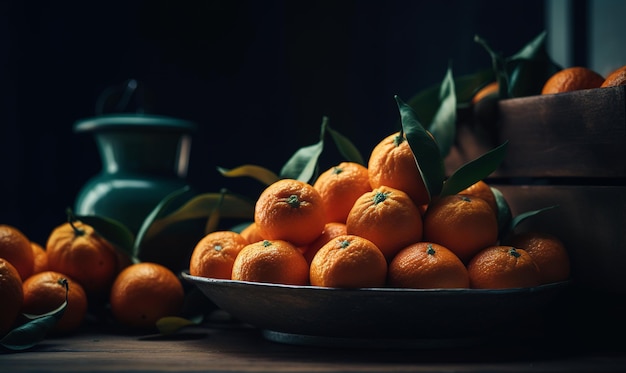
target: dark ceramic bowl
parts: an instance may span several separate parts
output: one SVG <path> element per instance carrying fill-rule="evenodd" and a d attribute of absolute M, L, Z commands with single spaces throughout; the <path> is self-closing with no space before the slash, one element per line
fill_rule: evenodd
<path fill-rule="evenodd" d="M 308 286 L 297 286 L 205 278 L 182 273 L 183 278 L 194 284 L 215 304 L 238 320 L 261 329 L 266 338 L 291 343 L 308 343 L 310 338 L 341 341 L 343 339 L 380 340 L 429 340 L 470 340 L 484 337 L 501 328 L 510 328 L 524 319 L 547 306 L 566 287 L 567 281 L 535 287 L 497 290 L 459 289 L 408 289 L 386 288 L 343 289 Z"/>

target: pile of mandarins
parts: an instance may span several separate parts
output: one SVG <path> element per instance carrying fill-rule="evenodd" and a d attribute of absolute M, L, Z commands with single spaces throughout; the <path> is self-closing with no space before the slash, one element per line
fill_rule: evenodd
<path fill-rule="evenodd" d="M 83 223 L 78 220 L 70 219 L 52 230 L 44 246 L 32 241 L 18 228 L 5 224 L 0 224 L 0 310 L 0 337 L 28 320 L 22 320 L 22 314 L 39 316 L 55 311 L 67 301 L 63 314 L 53 328 L 52 333 L 66 334 L 76 331 L 84 322 L 91 305 L 103 306 L 110 302 L 112 316 L 122 325 L 135 328 L 154 328 L 158 318 L 177 314 L 182 307 L 184 295 L 182 284 L 176 275 L 165 267 L 155 263 L 133 263 L 89 225 Z"/>
<path fill-rule="evenodd" d="M 211 232 L 196 245 L 190 261 L 190 274 L 210 278 L 330 287 L 471 288 L 487 289 L 528 287 L 568 280 L 570 275 L 569 255 L 561 240 L 547 232 L 525 232 L 499 237 L 496 199 L 490 186 L 483 179 L 455 195 L 430 197 L 406 139 L 399 131 L 383 139 L 372 150 L 367 166 L 351 162 L 343 162 L 325 171 L 311 184 L 291 179 L 282 179 L 268 186 L 256 201 L 254 221 L 240 233 L 225 231 Z M 626 65 L 616 69 L 605 77 L 586 67 L 571 67 L 559 70 L 544 83 L 542 95 L 626 85 Z M 475 94 L 472 103 L 498 94 L 498 83 L 493 81 Z"/>
<path fill-rule="evenodd" d="M 540 93 L 544 95 L 570 92 L 588 89 L 605 88 L 620 86 L 626 85 L 626 64 L 613 70 L 604 76 L 589 67 L 581 66 L 574 66 L 565 68 L 558 71 L 552 75 L 545 82 Z M 477 92 L 472 99 L 472 103 L 475 104 L 481 100 L 489 96 L 498 97 L 499 84 L 494 81 L 486 85 Z"/>
<path fill-rule="evenodd" d="M 189 268 L 190 275 L 221 279 L 344 288 L 386 287 L 405 288 L 465 288 L 488 289 L 529 287 L 567 280 L 571 274 L 567 250 L 558 238 L 544 232 L 526 232 L 514 234 L 501 240 L 498 236 L 498 208 L 491 187 L 483 180 L 454 195 L 429 196 L 406 138 L 399 132 L 382 139 L 372 151 L 367 166 L 352 162 L 343 162 L 325 171 L 311 184 L 291 179 L 282 179 L 268 186 L 257 199 L 253 223 L 241 232 L 215 231 L 200 239 L 192 253 Z M 159 318 L 179 313 L 185 293 L 179 279 L 171 270 L 157 263 L 133 263 L 89 225 L 71 219 L 52 230 L 44 246 L 32 241 L 16 227 L 0 223 L 0 337 L 17 325 L 21 314 L 41 315 L 55 310 L 68 300 L 63 316 L 55 326 L 55 332 L 66 333 L 76 330 L 85 319 L 90 301 L 109 302 L 113 317 L 124 326 L 151 329 Z M 621 66 L 605 78 L 588 68 L 574 67 L 561 70 L 545 82 L 542 94 L 563 93 L 582 89 L 612 87 L 626 84 L 626 66 Z M 497 93 L 498 85 L 494 82 L 476 94 L 472 102 Z"/>
<path fill-rule="evenodd" d="M 398 131 L 381 140 L 371 152 L 367 166 L 352 162 L 343 162 L 323 172 L 312 184 L 292 179 L 281 179 L 271 184 L 261 193 L 256 202 L 253 222 L 239 233 L 232 231 L 211 232 L 198 242 L 192 253 L 189 270 L 191 275 L 212 278 L 296 285 L 349 288 L 383 287 L 406 288 L 474 288 L 486 289 L 530 287 L 569 279 L 570 267 L 568 253 L 560 240 L 552 235 L 538 232 L 517 233 L 500 242 L 498 235 L 498 210 L 492 189 L 483 179 L 457 194 L 430 198 L 406 138 Z"/>

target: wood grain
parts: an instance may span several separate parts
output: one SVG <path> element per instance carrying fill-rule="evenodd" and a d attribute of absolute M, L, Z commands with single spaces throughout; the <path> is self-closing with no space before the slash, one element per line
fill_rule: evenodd
<path fill-rule="evenodd" d="M 626 291 L 626 275 L 623 264 L 626 260 L 626 186 L 539 185 L 493 185 L 502 192 L 510 206 L 514 216 L 527 212 L 553 206 L 558 207 L 528 219 L 519 226 L 518 230 L 529 230 L 542 231 L 554 234 L 563 241 L 569 253 L 572 266 L 572 275 L 578 286 L 590 289 L 624 295 Z"/>
<path fill-rule="evenodd" d="M 626 86 L 578 91 L 560 94 L 535 96 L 503 100 L 496 103 L 493 114 L 494 123 L 460 123 L 457 134 L 457 144 L 446 161 L 446 166 L 449 173 L 468 161 L 476 158 L 505 141 L 509 142 L 506 158 L 501 167 L 493 176 L 508 177 L 557 177 L 626 178 Z"/>
<path fill-rule="evenodd" d="M 600 350 L 585 348 L 584 353 L 577 347 L 563 348 L 563 342 L 556 343 L 551 339 L 531 343 L 516 342 L 516 346 L 512 351 L 509 343 L 502 341 L 486 347 L 467 348 L 455 350 L 446 349 L 402 350 L 387 349 L 367 350 L 297 346 L 275 343 L 263 339 L 258 330 L 243 326 L 220 328 L 207 326 L 193 328 L 184 333 L 169 337 L 109 333 L 101 330 L 85 331 L 71 337 L 47 339 L 32 351 L 0 355 L 0 371 L 16 373 L 27 372 L 249 372 L 480 372 L 488 371 L 515 372 L 553 371 L 558 372 L 600 372 L 617 371 L 626 366 L 626 355 L 611 347 Z"/>

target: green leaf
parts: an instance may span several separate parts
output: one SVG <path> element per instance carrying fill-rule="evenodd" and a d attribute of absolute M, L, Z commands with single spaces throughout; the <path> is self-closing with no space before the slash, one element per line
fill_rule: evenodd
<path fill-rule="evenodd" d="M 552 60 L 547 52 L 546 45 L 546 32 L 544 31 L 523 47 L 516 53 L 512 56 L 505 58 L 500 54 L 493 51 L 486 41 L 478 36 L 475 36 L 475 40 L 485 48 L 492 58 L 492 68 L 499 84 L 499 98 L 507 98 L 522 97 L 540 94 L 542 88 L 546 80 L 557 71 L 562 68 Z"/>
<path fill-rule="evenodd" d="M 134 235 L 124 224 L 116 220 L 106 217 L 98 215 L 79 215 L 75 217 L 84 223 L 93 227 L 98 234 L 111 243 L 118 249 L 129 256 L 132 256 L 134 241 L 135 240 Z"/>
<path fill-rule="evenodd" d="M 335 143 L 341 155 L 348 161 L 358 163 L 362 165 L 366 165 L 364 159 L 359 151 L 355 145 L 346 137 L 330 127 L 331 126 L 327 126 L 327 129 Z"/>
<path fill-rule="evenodd" d="M 266 168 L 260 166 L 252 165 L 244 165 L 233 169 L 227 169 L 219 167 L 217 169 L 223 176 L 228 177 L 251 177 L 257 180 L 266 185 L 269 185 L 280 179 L 278 178 L 280 177 L 270 170 Z"/>
<path fill-rule="evenodd" d="M 177 332 L 184 327 L 198 325 L 198 322 L 194 321 L 184 318 L 176 316 L 170 316 L 161 318 L 156 322 L 156 326 L 160 333 L 164 335 L 169 335 L 173 334 Z"/>
<path fill-rule="evenodd" d="M 498 233 L 499 231 L 498 237 L 501 239 L 508 235 L 512 218 L 512 213 L 508 202 L 500 190 L 494 187 L 490 187 L 494 195 L 496 202 L 497 207 Z"/>
<path fill-rule="evenodd" d="M 66 299 L 58 308 L 50 312 L 40 315 L 23 314 L 29 321 L 12 330 L 3 337 L 0 341 L 0 345 L 8 349 L 17 351 L 29 349 L 45 339 L 47 335 L 54 327 L 63 315 L 67 306 L 67 295 L 69 291 L 69 286 L 66 280 L 64 283 L 66 290 Z"/>
<path fill-rule="evenodd" d="M 555 208 L 559 206 L 558 205 L 554 205 L 552 206 L 546 207 L 541 209 L 529 211 L 521 214 L 519 214 L 512 219 L 510 223 L 509 231 L 513 231 L 519 224 L 529 218 L 537 215 L 544 212 Z"/>
<path fill-rule="evenodd" d="M 449 67 L 440 88 L 439 97 L 439 107 L 433 119 L 428 128 L 431 133 L 434 137 L 439 147 L 442 157 L 447 156 L 454 143 L 456 133 L 457 103 L 453 77 L 451 67 Z"/>
<path fill-rule="evenodd" d="M 546 32 L 544 31 L 524 47 L 517 53 L 505 61 L 505 70 L 510 82 L 509 89 L 509 97 L 521 97 L 540 94 L 544 84 L 552 75 L 562 68 L 552 60 L 549 55 L 546 48 Z"/>
<path fill-rule="evenodd" d="M 182 195 L 187 192 L 190 188 L 188 185 L 171 193 L 162 199 L 157 205 L 144 220 L 138 232 L 133 248 L 133 253 L 132 257 L 139 257 L 140 248 L 146 234 L 151 228 L 155 220 L 160 217 L 173 201 L 178 197 Z"/>
<path fill-rule="evenodd" d="M 444 184 L 440 195 L 453 195 L 465 189 L 478 181 L 486 178 L 498 168 L 506 156 L 506 150 L 508 145 L 508 141 L 479 157 L 465 164 L 455 171 Z"/>
<path fill-rule="evenodd" d="M 282 178 L 296 179 L 305 182 L 309 182 L 313 179 L 317 169 L 318 161 L 319 157 L 322 153 L 324 146 L 324 137 L 328 119 L 327 117 L 323 117 L 321 129 L 320 139 L 318 143 L 298 149 L 287 162 L 283 167 L 279 175 Z"/>
<path fill-rule="evenodd" d="M 207 218 L 219 208 L 219 217 L 249 219 L 253 217 L 254 211 L 254 203 L 248 199 L 232 193 L 225 193 L 223 190 L 222 193 L 207 193 L 198 195 L 189 200 L 182 206 L 167 216 L 154 220 L 147 236 L 154 236 L 163 230 L 168 226 L 180 222 L 188 220 Z"/>
<path fill-rule="evenodd" d="M 527 59 L 533 59 L 537 57 L 545 47 L 547 33 L 545 30 L 542 32 L 530 42 L 521 48 L 519 51 L 509 58 L 510 60 Z"/>
<path fill-rule="evenodd" d="M 441 190 L 445 176 L 443 159 L 438 146 L 434 139 L 419 122 L 413 109 L 405 103 L 397 96 L 395 98 L 400 112 L 402 124 L 402 129 L 416 160 L 417 165 L 424 183 L 429 194 L 430 198 L 439 194 Z"/>
<path fill-rule="evenodd" d="M 281 178 L 287 178 L 296 179 L 305 182 L 309 182 L 315 174 L 319 157 L 323 151 L 324 143 L 322 139 L 318 143 L 308 146 L 300 148 L 288 161 L 281 170 L 280 175 Z"/>
<path fill-rule="evenodd" d="M 475 34 L 474 41 L 483 46 L 485 50 L 489 53 L 492 61 L 492 68 L 497 82 L 499 87 L 499 97 L 503 99 L 509 97 L 509 77 L 505 69 L 505 59 L 500 53 L 496 53 L 489 45 L 486 40 Z"/>
<path fill-rule="evenodd" d="M 489 68 L 478 71 L 475 73 L 454 78 L 454 86 L 456 99 L 458 104 L 465 103 L 469 103 L 476 92 L 483 86 L 489 82 L 495 80 L 493 69 Z M 418 116 L 426 123 L 432 123 L 439 108 L 440 102 L 441 83 L 427 88 L 419 92 L 410 99 L 408 103 L 415 111 Z"/>

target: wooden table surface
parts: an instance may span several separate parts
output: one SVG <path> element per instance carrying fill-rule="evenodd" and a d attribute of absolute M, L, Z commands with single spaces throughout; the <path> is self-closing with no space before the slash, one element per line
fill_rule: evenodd
<path fill-rule="evenodd" d="M 257 329 L 230 321 L 190 327 L 168 336 L 153 334 L 131 334 L 99 327 L 82 329 L 72 336 L 47 338 L 31 350 L 20 352 L 5 352 L 0 354 L 0 372 L 191 372 L 460 372 L 626 372 L 626 345 L 599 339 L 602 333 L 587 339 L 547 337 L 489 341 L 467 346 L 412 347 L 372 348 L 347 348 L 289 344 L 270 341 Z"/>

